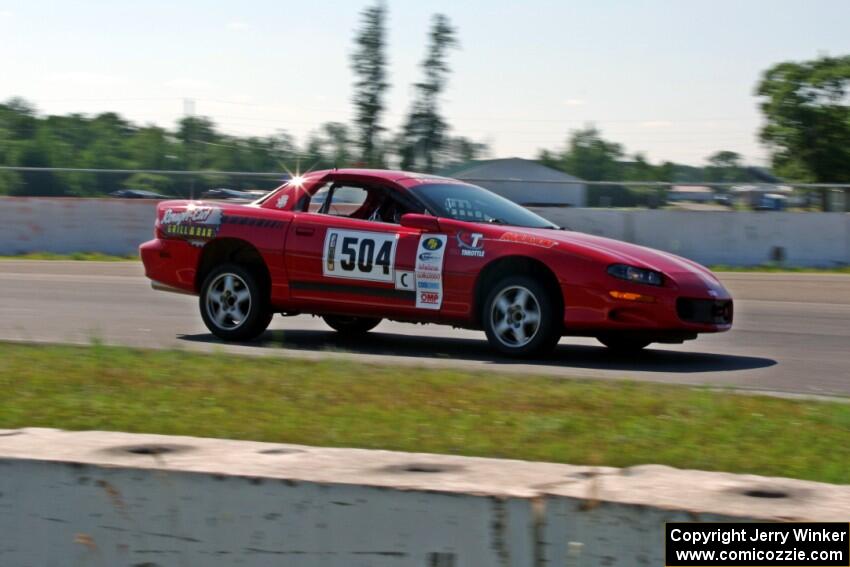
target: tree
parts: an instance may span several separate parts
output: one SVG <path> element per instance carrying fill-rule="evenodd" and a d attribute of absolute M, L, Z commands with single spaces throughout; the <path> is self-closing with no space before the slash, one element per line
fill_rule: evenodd
<path fill-rule="evenodd" d="M 484 157 L 489 153 L 489 148 L 486 143 L 474 141 L 468 138 L 460 136 L 449 137 L 444 145 L 443 151 L 440 159 L 441 163 L 440 166 L 445 167 L 451 165 L 464 163 Z"/>
<path fill-rule="evenodd" d="M 705 180 L 717 182 L 734 182 L 747 180 L 749 177 L 744 168 L 740 154 L 732 151 L 718 151 L 707 158 L 708 166 L 704 169 L 705 173 Z"/>
<path fill-rule="evenodd" d="M 439 155 L 446 143 L 446 133 L 449 128 L 439 113 L 439 97 L 446 85 L 449 69 L 446 61 L 448 50 L 457 46 L 456 32 L 445 15 L 438 14 L 433 17 L 426 57 L 422 64 L 425 76 L 423 81 L 415 85 L 415 97 L 412 109 L 404 127 L 403 135 L 403 143 L 400 153 L 402 168 L 432 172 L 436 167 Z"/>
<path fill-rule="evenodd" d="M 542 151 L 539 158 L 544 164 L 552 166 L 585 180 L 620 180 L 622 173 L 622 166 L 620 162 L 624 155 L 622 145 L 613 142 L 609 142 L 603 139 L 598 129 L 591 125 L 581 130 L 573 131 L 570 136 L 565 149 L 559 152 Z"/>
<path fill-rule="evenodd" d="M 780 175 L 803 181 L 828 182 L 850 182 L 850 94 L 850 55 L 838 57 L 821 57 L 813 61 L 780 63 L 766 70 L 755 92 L 762 100 L 760 105 L 766 121 L 761 131 L 761 138 L 769 147 L 774 167 Z"/>
<path fill-rule="evenodd" d="M 351 63 L 355 76 L 353 103 L 355 107 L 355 122 L 357 130 L 357 142 L 360 152 L 360 158 L 366 166 L 380 166 L 384 160 L 380 150 L 379 136 L 382 131 L 381 118 L 384 108 L 384 96 L 389 85 L 386 81 L 386 58 L 385 54 L 386 34 L 385 26 L 386 8 L 382 0 L 364 9 L 362 13 L 362 26 L 355 36 L 355 49 L 351 57 Z"/>

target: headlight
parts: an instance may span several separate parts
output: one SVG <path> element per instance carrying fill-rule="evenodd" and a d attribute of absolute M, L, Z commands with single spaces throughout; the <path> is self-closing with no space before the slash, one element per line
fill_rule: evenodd
<path fill-rule="evenodd" d="M 639 268 L 623 264 L 615 264 L 608 267 L 608 274 L 614 277 L 632 282 L 657 286 L 661 286 L 664 280 L 663 275 L 659 272 L 651 270 Z"/>

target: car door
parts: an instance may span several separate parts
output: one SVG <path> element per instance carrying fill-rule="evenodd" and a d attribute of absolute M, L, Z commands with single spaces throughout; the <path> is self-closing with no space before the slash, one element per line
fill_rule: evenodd
<path fill-rule="evenodd" d="M 306 309 L 319 312 L 334 312 L 376 316 L 408 316 L 416 311 L 416 285 L 414 273 L 421 231 L 393 223 L 362 218 L 377 188 L 349 183 L 342 183 L 331 179 L 315 192 L 305 210 L 296 214 L 286 240 L 286 259 L 292 298 Z"/>

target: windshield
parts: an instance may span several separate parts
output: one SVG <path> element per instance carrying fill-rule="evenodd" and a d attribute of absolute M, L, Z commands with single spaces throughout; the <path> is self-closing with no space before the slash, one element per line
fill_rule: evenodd
<path fill-rule="evenodd" d="M 552 223 L 511 201 L 480 187 L 467 184 L 447 184 L 425 184 L 410 188 L 411 192 L 421 200 L 437 215 L 462 221 L 488 223 L 534 228 L 559 228 Z"/>

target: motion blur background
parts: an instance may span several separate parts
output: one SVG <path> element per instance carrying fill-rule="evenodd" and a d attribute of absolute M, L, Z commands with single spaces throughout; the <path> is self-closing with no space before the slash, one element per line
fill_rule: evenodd
<path fill-rule="evenodd" d="M 103 196 L 121 189 L 145 190 L 168 196 L 197 196 L 212 188 L 269 189 L 289 170 L 349 166 L 395 167 L 448 174 L 467 171 L 472 160 L 519 157 L 572 176 L 549 188 L 548 204 L 600 207 L 669 207 L 699 209 L 847 210 L 844 183 L 850 182 L 850 117 L 847 96 L 850 5 L 839 0 L 672 3 L 659 1 L 580 3 L 536 0 L 519 5 L 511 2 L 248 2 L 230 8 L 198 1 L 173 3 L 0 3 L 0 53 L 3 63 L 0 101 L 0 194 L 20 196 Z M 522 166 L 478 173 L 477 177 L 540 180 Z M 266 177 L 228 174 L 164 174 L 208 170 L 274 174 Z M 18 168 L 153 170 L 109 172 L 35 171 Z M 570 196 L 576 180 L 592 181 L 578 200 Z"/>

